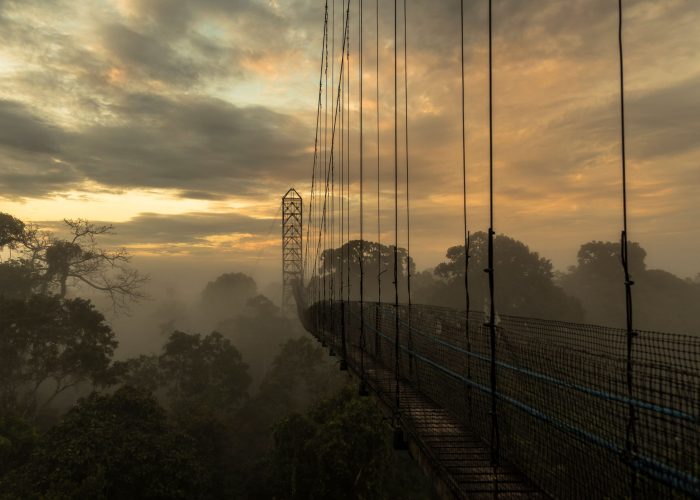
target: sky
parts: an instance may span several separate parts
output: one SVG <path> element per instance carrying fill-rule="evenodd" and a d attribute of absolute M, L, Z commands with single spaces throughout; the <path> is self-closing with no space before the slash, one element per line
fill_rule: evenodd
<path fill-rule="evenodd" d="M 279 199 L 293 185 L 308 202 L 311 184 L 325 2 L 313 0 L 0 0 L 0 210 L 51 229 L 64 218 L 82 218 L 114 224 L 116 232 L 105 244 L 128 247 L 138 265 L 170 269 L 202 263 L 209 273 L 243 270 L 273 281 L 280 274 Z M 494 158 L 495 230 L 522 240 L 561 270 L 574 263 L 579 245 L 591 240 L 618 241 L 621 227 L 619 93 L 616 0 L 493 0 Z M 700 68 L 700 3 L 696 0 L 625 0 L 624 24 L 630 236 L 648 251 L 647 263 L 687 278 L 700 272 Z M 462 241 L 461 87 L 459 1 L 407 0 L 406 59 L 400 17 L 398 39 L 399 245 L 407 245 L 405 160 L 408 156 L 411 252 L 420 270 L 441 263 L 447 248 Z M 380 1 L 377 40 L 376 1 L 363 1 L 363 148 L 365 227 L 368 239 L 377 240 L 377 163 L 379 168 L 382 241 L 393 242 L 394 94 L 393 2 Z M 465 78 L 468 220 L 471 231 L 484 230 L 488 224 L 488 69 L 486 1 L 466 1 L 465 6 Z M 352 237 L 359 236 L 359 106 L 358 2 L 352 2 L 350 38 L 350 124 Z M 343 0 L 329 1 L 330 56 L 329 89 L 335 89 L 340 61 Z M 404 63 L 408 77 L 408 114 L 404 108 Z M 407 115 L 409 142 L 406 157 L 404 129 Z"/>

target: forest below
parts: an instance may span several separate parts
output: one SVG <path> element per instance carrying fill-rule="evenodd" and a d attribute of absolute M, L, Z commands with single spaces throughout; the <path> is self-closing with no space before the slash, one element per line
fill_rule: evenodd
<path fill-rule="evenodd" d="M 434 492 L 406 452 L 392 451 L 389 425 L 370 398 L 361 397 L 349 376 L 302 329 L 298 321 L 284 316 L 278 306 L 259 292 L 257 283 L 244 273 L 230 272 L 210 280 L 187 311 L 170 311 L 153 335 L 162 345 L 158 351 L 120 358 L 118 335 L 87 295 L 100 293 L 118 312 L 146 298 L 142 288 L 149 278 L 132 268 L 128 252 L 103 249 L 98 242 L 113 228 L 82 221 L 66 221 L 66 236 L 46 233 L 5 213 L 0 216 L 0 348 L 0 498 L 204 498 L 297 499 L 348 498 L 435 499 Z M 498 313 L 620 326 L 624 320 L 623 278 L 617 243 L 592 241 L 581 246 L 575 267 L 556 273 L 550 261 L 513 238 L 498 234 L 494 240 Z M 400 262 L 397 279 L 402 302 L 407 299 L 407 276 L 411 274 L 413 302 L 465 309 L 465 268 L 470 281 L 469 308 L 483 310 L 486 294 L 486 234 L 476 232 L 470 239 L 468 267 L 464 245 L 447 249 L 445 261 L 434 269 L 418 272 L 404 249 L 396 249 Z M 696 333 L 700 328 L 694 306 L 700 303 L 700 281 L 646 268 L 644 248 L 635 243 L 630 246 L 630 268 L 634 280 L 636 328 Z M 321 253 L 310 290 L 319 290 L 323 280 L 341 283 L 341 268 L 353 301 L 359 298 L 360 241 L 351 241 L 341 248 Z M 366 241 L 362 245 L 366 301 L 375 300 L 391 301 L 394 248 Z"/>

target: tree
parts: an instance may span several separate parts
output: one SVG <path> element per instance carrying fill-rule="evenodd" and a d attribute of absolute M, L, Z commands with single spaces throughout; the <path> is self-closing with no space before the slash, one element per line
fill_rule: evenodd
<path fill-rule="evenodd" d="M 204 406 L 222 412 L 229 412 L 238 408 L 247 396 L 247 391 L 250 381 L 247 365 L 243 362 L 239 351 L 217 331 L 205 336 L 176 331 L 171 334 L 159 360 L 159 365 L 167 385 L 168 397 L 172 405 L 182 411 Z"/>
<path fill-rule="evenodd" d="M 322 402 L 305 415 L 293 414 L 286 418 L 276 427 L 270 461 L 276 481 L 277 497 L 287 499 L 338 499 L 383 498 L 383 480 L 390 464 L 391 451 L 383 417 L 372 401 L 356 396 L 356 388 L 348 387 L 332 398 Z"/>
<path fill-rule="evenodd" d="M 253 278 L 243 273 L 227 273 L 219 276 L 207 284 L 201 294 L 201 308 L 204 320 L 210 323 L 208 327 L 213 327 L 220 321 L 234 317 L 243 310 L 247 301 L 257 295 L 257 285 Z"/>
<path fill-rule="evenodd" d="M 552 319 L 579 321 L 583 319 L 583 310 L 578 301 L 565 293 L 563 289 L 554 283 L 553 266 L 549 260 L 530 250 L 524 243 L 504 235 L 496 235 L 493 242 L 494 250 L 495 283 L 496 293 L 496 309 L 498 313 Z M 465 264 L 465 247 L 462 245 L 449 248 L 446 255 L 448 260 L 435 267 L 434 273 L 445 285 L 434 287 L 435 293 L 420 297 L 415 300 L 463 309 L 465 305 L 464 276 Z M 488 309 L 488 275 L 482 271 L 488 267 L 488 235 L 484 232 L 476 232 L 470 237 L 469 264 L 470 308 L 474 310 Z"/>
<path fill-rule="evenodd" d="M 700 329 L 700 322 L 695 311 L 700 299 L 700 285 L 680 278 L 666 271 L 647 268 L 645 261 L 647 253 L 637 242 L 630 242 L 628 246 L 628 264 L 631 277 L 635 284 L 632 288 L 633 302 L 633 327 L 640 329 L 693 333 Z M 591 241 L 581 246 L 577 255 L 577 264 L 561 277 L 562 286 L 573 296 L 577 297 L 586 309 L 586 322 L 618 327 L 626 327 L 626 310 L 624 286 L 624 275 L 620 253 L 620 242 Z"/>
<path fill-rule="evenodd" d="M 96 310 L 90 302 L 79 298 L 62 301 L 54 296 L 35 295 L 25 300 L 0 298 L 0 414 L 7 415 L 33 416 L 37 408 L 44 408 L 61 393 L 84 382 L 89 382 L 95 385 L 108 385 L 112 380 L 111 358 L 117 345 L 113 331 L 105 322 L 104 316 Z"/>
<path fill-rule="evenodd" d="M 344 244 L 340 248 L 323 250 L 318 268 L 319 277 L 334 280 L 336 288 L 341 286 L 341 272 L 343 276 L 343 282 L 347 283 L 349 266 L 349 273 L 350 295 L 351 300 L 360 300 L 360 256 L 363 255 L 364 287 L 364 299 L 370 301 L 375 301 L 379 299 L 377 276 L 381 276 L 385 285 L 382 289 L 382 298 L 387 301 L 389 289 L 393 289 L 394 246 L 388 246 L 369 241 L 362 242 L 362 252 L 360 252 L 360 240 L 353 240 Z M 398 274 L 397 278 L 401 302 L 406 300 L 406 282 L 408 272 L 415 275 L 415 263 L 409 258 L 405 248 L 397 248 Z M 327 296 L 331 295 L 327 288 Z M 335 291 L 339 295 L 339 288 Z M 342 285 L 345 291 L 346 285 Z"/>
<path fill-rule="evenodd" d="M 269 368 L 271 361 L 279 351 L 281 345 L 286 341 L 292 338 L 299 337 L 302 333 L 299 323 L 294 319 L 283 316 L 281 310 L 266 297 L 261 294 L 248 299 L 236 315 L 221 322 L 216 326 L 216 330 L 227 336 L 239 350 L 249 366 L 253 384 L 252 389 L 256 388 Z"/>
<path fill-rule="evenodd" d="M 238 431 L 240 447 L 254 458 L 263 455 L 271 444 L 271 431 L 275 423 L 291 413 L 307 411 L 309 407 L 337 393 L 347 382 L 347 377 L 340 372 L 333 361 L 337 358 L 329 358 L 321 347 L 314 343 L 307 337 L 289 340 L 283 344 L 261 384 L 258 393 L 248 400 L 235 417 L 235 427 Z"/>
<path fill-rule="evenodd" d="M 12 215 L 0 212 L 0 252 L 5 248 L 13 250 L 23 243 L 26 235 L 26 225 L 20 220 L 12 216 Z"/>
<path fill-rule="evenodd" d="M 141 289 L 148 279 L 130 266 L 130 254 L 124 249 L 108 250 L 97 245 L 98 237 L 113 234 L 113 227 L 109 225 L 95 225 L 84 219 L 64 219 L 69 236 L 66 240 L 49 233 L 40 231 L 36 226 L 28 225 L 7 214 L 0 213 L 0 247 L 5 246 L 17 250 L 19 255 L 11 260 L 22 267 L 29 276 L 34 291 L 45 294 L 56 292 L 61 298 L 65 298 L 70 285 L 82 284 L 109 296 L 115 309 L 126 308 L 130 302 L 142 300 L 145 296 Z"/>
<path fill-rule="evenodd" d="M 165 412 L 147 392 L 124 386 L 112 395 L 92 394 L 67 413 L 61 422 L 40 439 L 28 463 L 11 473 L 0 481 L 0 492 L 7 498 L 179 499 L 206 498 L 210 485 L 207 471 L 199 465 L 199 459 L 192 439 L 168 425 Z"/>

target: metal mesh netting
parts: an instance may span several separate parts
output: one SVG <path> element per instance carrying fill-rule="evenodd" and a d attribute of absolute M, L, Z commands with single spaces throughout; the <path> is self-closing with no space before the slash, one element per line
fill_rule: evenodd
<path fill-rule="evenodd" d="M 633 353 L 634 382 L 632 399 L 628 397 L 626 373 L 626 331 L 616 328 L 505 316 L 497 317 L 497 414 L 501 456 L 544 491 L 556 498 L 631 497 L 634 482 L 637 496 L 649 498 L 700 497 L 700 338 L 654 332 L 638 332 Z M 489 332 L 484 314 L 471 311 L 468 322 L 463 311 L 420 305 L 399 305 L 400 373 L 402 382 L 448 411 L 487 444 L 491 433 L 491 406 Z M 365 369 L 379 366 L 394 374 L 395 307 L 389 304 L 364 303 L 365 342 L 360 337 L 360 303 L 345 303 L 345 331 L 349 365 L 359 372 L 358 356 L 364 344 Z M 340 302 L 314 305 L 302 314 L 306 328 L 340 350 L 343 325 Z M 636 453 L 626 454 L 625 447 L 630 404 L 636 409 Z M 384 402 L 393 406 L 393 395 L 383 394 Z"/>

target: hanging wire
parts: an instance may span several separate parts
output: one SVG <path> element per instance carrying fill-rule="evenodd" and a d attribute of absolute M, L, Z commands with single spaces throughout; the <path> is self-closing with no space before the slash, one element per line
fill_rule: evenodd
<path fill-rule="evenodd" d="M 395 309 L 395 340 L 394 344 L 395 350 L 394 354 L 395 358 L 395 425 L 397 425 L 400 417 L 400 332 L 398 277 L 398 101 L 397 90 L 398 86 L 397 51 L 397 0 L 394 0 L 394 221 L 395 225 L 394 260 L 393 264 L 395 297 L 394 305 Z"/>
<path fill-rule="evenodd" d="M 351 186 L 350 181 L 351 159 L 350 150 L 351 152 L 350 127 L 350 114 L 351 88 L 350 81 L 351 83 L 350 47 L 350 33 L 349 29 L 350 23 L 350 1 L 348 0 L 346 12 L 346 43 L 347 49 L 346 53 L 347 71 L 347 113 L 346 117 L 347 121 L 347 142 L 346 146 L 347 156 L 346 170 L 347 180 L 347 202 L 346 221 L 347 225 L 346 227 L 348 243 L 348 258 L 346 262 L 347 279 L 346 294 L 347 301 L 350 302 L 351 296 L 351 264 L 350 241 L 350 207 Z"/>
<path fill-rule="evenodd" d="M 338 263 L 341 269 L 341 292 L 340 296 L 342 317 L 341 332 L 341 340 L 342 358 L 340 368 L 343 372 L 348 369 L 347 358 L 346 307 L 348 307 L 347 301 L 343 299 L 343 289 L 347 292 L 349 288 L 348 284 L 343 285 L 343 274 L 346 274 L 348 282 L 349 280 L 349 269 L 348 273 L 344 273 L 345 267 L 342 260 Z M 343 160 L 344 170 L 349 176 L 349 158 L 346 164 L 343 150 L 348 149 L 349 145 L 345 143 L 345 137 L 344 133 L 345 123 L 345 96 L 346 78 L 342 77 L 341 82 L 341 143 L 344 147 L 341 151 L 341 156 Z M 347 11 L 345 0 L 343 0 L 343 16 L 345 28 L 344 33 L 344 47 L 347 42 L 347 32 L 349 24 L 349 0 L 348 0 Z M 349 240 L 345 250 L 345 258 L 347 262 L 350 257 Z M 344 222 L 345 227 L 349 222 L 349 213 L 344 208 L 343 211 L 348 217 L 348 221 Z M 345 208 L 345 202 L 341 195 L 341 205 Z M 348 182 L 344 180 L 345 188 L 349 190 Z"/>
<path fill-rule="evenodd" d="M 343 48 L 341 55 L 341 63 L 339 75 L 337 96 L 333 114 L 331 138 L 330 145 L 330 149 L 329 154 L 332 159 L 335 149 L 335 141 L 341 94 L 341 83 L 344 73 L 344 57 L 347 48 L 345 42 L 347 39 L 348 24 L 346 19 Z M 325 174 L 325 192 L 322 213 L 322 223 L 320 228 L 317 248 L 320 250 L 322 242 L 325 243 L 327 231 L 326 224 L 327 216 L 328 196 L 330 184 L 330 170 L 327 164 Z M 327 259 L 324 259 L 324 270 L 327 263 Z M 349 11 L 349 4 L 350 0 L 348 0 L 348 13 Z M 325 316 L 322 319 L 325 325 Z M 324 305 L 326 296 L 324 292 Z M 324 306 L 322 309 L 325 310 Z"/>
<path fill-rule="evenodd" d="M 331 272 L 330 277 L 330 314 L 331 336 L 335 336 L 336 327 L 335 316 L 335 306 L 336 278 L 335 265 L 337 254 L 335 243 L 335 162 L 334 155 L 330 155 L 330 163 L 329 167 L 331 171 L 331 212 L 330 216 L 331 222 L 329 255 Z M 334 87 L 335 77 L 335 4 L 334 0 L 332 12 L 332 31 L 333 33 L 331 45 L 332 49 L 331 66 L 331 87 Z M 332 103 L 332 114 L 335 110 L 335 107 Z M 333 353 L 332 346 L 329 351 Z"/>
<path fill-rule="evenodd" d="M 376 314 L 375 319 L 375 355 L 379 357 L 380 349 L 380 344 L 378 332 L 381 319 L 382 283 L 382 268 L 381 229 L 381 216 L 380 205 L 381 193 L 380 170 L 380 90 L 380 77 L 379 73 L 380 65 L 379 10 L 379 0 L 376 0 L 375 4 L 376 30 L 376 130 L 377 152 L 377 166 L 376 170 L 377 178 L 377 284 L 378 288 Z"/>
<path fill-rule="evenodd" d="M 619 59 L 620 107 L 621 159 L 622 191 L 623 227 L 621 234 L 621 262 L 624 273 L 625 301 L 626 309 L 626 341 L 627 345 L 626 362 L 626 382 L 629 401 L 633 400 L 634 377 L 633 368 L 633 361 L 634 339 L 637 335 L 633 328 L 633 305 L 631 288 L 634 284 L 630 276 L 629 263 L 627 192 L 625 124 L 624 86 L 623 20 L 623 7 L 622 0 L 618 0 L 618 37 Z M 630 403 L 628 407 L 628 419 L 626 427 L 625 452 L 630 465 L 634 459 L 637 453 L 636 423 L 637 419 L 635 406 Z M 630 467 L 631 480 L 630 485 L 632 499 L 637 497 L 637 473 L 635 467 Z"/>
<path fill-rule="evenodd" d="M 496 354 L 495 302 L 494 263 L 494 214 L 493 179 L 494 175 L 493 162 L 493 73 L 492 24 L 492 0 L 488 1 L 488 60 L 489 67 L 488 71 L 489 99 L 489 220 L 490 224 L 488 238 L 488 267 L 485 271 L 488 273 L 490 308 L 489 320 L 487 324 L 489 329 L 490 347 L 490 382 L 491 404 L 491 463 L 496 468 L 499 463 L 499 436 L 497 415 L 496 394 L 497 385 Z"/>
<path fill-rule="evenodd" d="M 464 0 L 460 0 L 460 35 L 461 45 L 460 49 L 461 53 L 461 116 L 462 138 L 462 169 L 463 191 L 463 227 L 465 264 L 464 269 L 465 305 L 465 340 L 467 352 L 471 352 L 470 329 L 469 313 L 470 309 L 469 278 L 470 242 L 470 235 L 468 227 L 467 194 L 467 169 L 466 146 L 466 130 L 465 65 L 464 42 Z M 470 419 L 471 421 L 472 413 L 472 392 L 470 384 L 465 387 Z M 467 379 L 471 381 L 471 356 L 466 356 L 466 365 Z"/>
<path fill-rule="evenodd" d="M 325 60 L 325 49 L 326 35 L 328 23 L 327 6 L 327 0 L 325 9 L 320 71 L 319 80 L 319 89 L 316 118 L 316 127 L 314 143 L 314 151 L 312 171 L 312 175 L 311 194 L 309 204 L 309 221 L 307 228 L 304 269 L 307 274 L 311 258 L 309 250 L 310 236 L 315 226 L 314 219 L 314 208 L 316 184 L 316 170 L 319 157 L 318 151 L 320 130 L 320 123 L 322 106 L 323 86 L 323 68 Z M 311 297 L 307 297 L 307 299 L 314 297 L 314 291 L 316 271 L 315 259 L 311 271 L 312 273 L 310 279 L 312 285 L 310 289 Z"/>
<path fill-rule="evenodd" d="M 359 253 L 360 283 L 360 354 L 361 376 L 360 395 L 368 395 L 365 367 L 365 352 L 366 346 L 364 312 L 364 160 L 363 121 L 363 1 L 359 0 L 358 32 L 359 86 L 359 148 L 360 202 L 360 230 Z"/>
<path fill-rule="evenodd" d="M 328 100 L 328 41 L 326 41 L 325 87 L 325 107 L 324 130 L 324 175 L 326 179 L 324 194 L 322 229 L 323 235 L 323 250 L 321 254 L 323 261 L 323 303 L 326 304 L 327 298 L 327 269 L 328 261 L 326 252 L 328 247 L 327 242 L 326 209 L 328 190 Z M 322 322 L 323 326 L 322 333 L 322 344 L 325 345 L 325 337 L 326 319 L 327 307 L 322 308 Z"/>
<path fill-rule="evenodd" d="M 407 40 L 407 8 L 406 4 L 407 0 L 403 0 L 403 7 L 404 50 L 404 106 L 405 128 L 405 164 L 406 186 L 406 214 L 407 236 L 407 254 L 406 261 L 407 283 L 408 319 L 407 317 L 408 332 L 409 372 L 409 377 L 413 375 L 414 367 L 414 361 L 412 353 L 413 348 L 411 324 L 412 312 L 411 270 L 411 247 L 410 214 L 409 150 L 408 97 L 408 63 Z"/>

